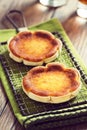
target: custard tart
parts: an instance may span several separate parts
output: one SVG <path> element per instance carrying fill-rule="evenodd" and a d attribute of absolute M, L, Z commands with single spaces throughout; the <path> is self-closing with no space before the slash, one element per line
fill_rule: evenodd
<path fill-rule="evenodd" d="M 79 73 L 77 69 L 73 68 L 68 68 L 58 62 L 52 62 L 54 63 L 49 63 L 45 66 L 38 66 L 33 68 L 23 77 L 22 86 L 23 90 L 27 95 L 28 96 L 32 99 L 36 101 L 47 103 L 62 103 L 68 101 L 76 96 L 81 88 L 80 74 Z"/>
<path fill-rule="evenodd" d="M 38 65 L 42 65 L 43 63 L 47 63 L 54 60 L 58 57 L 58 55 L 61 50 L 62 46 L 62 42 L 51 33 L 48 31 L 43 30 L 40 30 L 36 31 L 26 31 L 20 32 L 15 36 L 8 41 L 8 49 L 10 53 L 9 54 L 11 58 L 17 62 L 22 62 L 26 65 L 34 66 Z"/>

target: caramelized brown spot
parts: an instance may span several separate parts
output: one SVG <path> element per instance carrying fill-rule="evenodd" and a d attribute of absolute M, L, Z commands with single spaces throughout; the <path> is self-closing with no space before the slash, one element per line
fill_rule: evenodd
<path fill-rule="evenodd" d="M 33 86 L 31 91 L 35 94 L 41 96 L 48 96 L 50 94 L 46 91 L 38 90 L 39 89 L 35 88 L 33 90 Z"/>
<path fill-rule="evenodd" d="M 30 32 L 24 32 L 19 34 L 19 39 L 24 39 L 22 40 L 27 39 L 31 37 L 32 37 L 32 33 Z"/>
<path fill-rule="evenodd" d="M 69 69 L 65 71 L 66 75 L 71 79 L 74 79 L 76 77 L 76 73 L 70 69 Z"/>
<path fill-rule="evenodd" d="M 32 76 L 36 75 L 37 74 L 42 73 L 46 70 L 45 69 L 41 67 L 41 68 L 36 69 L 32 71 L 31 72 Z"/>
<path fill-rule="evenodd" d="M 27 74 L 23 79 L 23 86 L 26 91 L 29 92 L 31 89 L 32 88 L 30 79 L 29 78 Z"/>
<path fill-rule="evenodd" d="M 59 65 L 54 65 L 56 64 L 52 65 L 49 65 L 48 70 L 49 71 L 63 71 L 63 67 Z"/>
<path fill-rule="evenodd" d="M 51 40 L 51 36 L 49 34 L 42 32 L 35 32 L 35 35 L 39 37 L 44 38 L 50 40 Z"/>
<path fill-rule="evenodd" d="M 17 42 L 20 40 L 18 37 L 14 37 L 12 40 L 13 43 L 14 41 Z"/>
<path fill-rule="evenodd" d="M 57 45 L 58 47 L 58 41 L 55 40 L 57 39 L 53 39 L 52 42 L 53 45 Z"/>

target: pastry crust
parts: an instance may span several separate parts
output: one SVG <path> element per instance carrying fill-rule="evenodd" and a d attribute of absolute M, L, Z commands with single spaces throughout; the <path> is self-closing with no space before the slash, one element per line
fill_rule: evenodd
<path fill-rule="evenodd" d="M 35 67 L 28 72 L 23 78 L 23 89 L 26 94 L 32 99 L 40 102 L 51 103 L 58 103 L 65 102 L 75 97 L 78 93 L 81 87 L 80 76 L 80 75 L 77 69 L 73 68 L 66 68 L 64 65 L 57 62 L 53 62 L 55 63 L 49 63 L 45 66 L 41 66 Z"/>
<path fill-rule="evenodd" d="M 49 32 L 44 30 L 40 30 L 36 31 L 25 31 L 18 33 L 15 37 L 11 38 L 8 42 L 8 49 L 10 53 L 11 54 L 9 54 L 11 58 L 17 62 L 22 62 L 26 65 L 33 65 L 31 66 L 38 65 L 42 65 L 43 63 L 47 63 L 51 61 L 52 61 L 58 57 L 58 53 L 61 51 L 62 45 L 61 41 L 57 38 L 55 38 L 55 36 Z"/>

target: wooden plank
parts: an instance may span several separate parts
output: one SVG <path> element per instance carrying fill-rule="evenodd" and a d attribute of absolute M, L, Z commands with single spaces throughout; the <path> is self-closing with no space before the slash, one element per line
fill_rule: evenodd
<path fill-rule="evenodd" d="M 68 21 L 70 17 L 73 17 L 73 15 L 76 11 L 77 7 L 77 1 L 79 0 L 74 0 L 74 2 L 71 0 L 67 0 L 67 3 L 65 5 L 58 8 L 57 7 L 55 13 L 53 17 L 55 17 L 59 19 L 63 24 L 64 21 L 64 24 L 67 19 Z"/>
<path fill-rule="evenodd" d="M 19 123 L 16 119 L 13 125 L 10 130 L 25 130 L 25 129 L 22 125 L 21 127 L 21 123 L 20 125 Z"/>
<path fill-rule="evenodd" d="M 72 5 L 72 1 L 68 1 L 66 5 L 67 6 L 62 6 L 61 8 L 57 8 L 53 17 L 56 17 L 61 21 L 63 26 L 66 31 L 66 32 L 68 35 L 74 46 L 81 57 L 86 65 L 87 65 L 87 57 L 86 59 L 87 53 L 87 36 L 86 38 L 87 31 L 87 20 L 79 17 L 76 13 L 77 5 L 77 1 L 79 0 L 76 0 L 73 2 L 73 6 L 70 5 Z"/>
<path fill-rule="evenodd" d="M 0 116 L 1 116 L 6 106 L 8 101 L 4 93 L 4 91 L 0 82 Z"/>
<path fill-rule="evenodd" d="M 40 23 L 50 19 L 51 15 L 52 16 L 54 9 L 52 10 L 49 8 L 44 6 L 37 2 L 38 3 L 33 4 L 32 6 L 28 7 L 27 8 L 23 10 L 25 18 L 27 22 L 27 26 L 32 26 L 33 24 L 33 26 Z"/>
<path fill-rule="evenodd" d="M 12 112 L 11 111 L 10 106 L 9 108 L 9 104 L 7 104 L 5 108 L 3 113 L 2 114 L 0 118 L 0 130 L 6 130 L 4 129 L 10 130 L 10 129 L 14 122 L 14 118 L 15 119 Z"/>
<path fill-rule="evenodd" d="M 12 1 L 14 0 L 9 0 L 9 3 L 8 0 L 0 0 L 0 29 L 2 29 L 6 28 L 5 25 L 6 24 L 2 24 L 5 22 L 4 19 L 5 21 L 4 17 L 8 11 L 15 9 L 22 10 L 25 8 L 26 8 L 27 5 L 28 7 L 32 5 L 32 4 L 36 2 L 36 0 L 22 0 L 20 1 L 16 0 Z"/>
<path fill-rule="evenodd" d="M 10 9 L 14 9 L 12 8 L 18 9 L 24 13 L 22 14 L 24 14 L 27 25 L 28 26 L 32 26 L 33 24 L 33 26 L 40 23 L 50 19 L 52 17 L 54 10 L 55 9 L 51 9 L 42 5 L 38 2 L 35 2 L 35 0 L 33 2 L 29 4 L 28 2 L 28 5 L 26 0 L 26 3 L 23 3 L 22 0 L 20 4 L 20 1 L 17 5 L 17 0 L 14 4 L 14 7 L 12 4 L 12 7 Z M 2 28 L 6 27 L 4 28 L 12 28 L 14 27 L 10 24 L 9 23 L 6 19 L 7 18 L 3 17 L 2 20 L 3 25 L 0 25 L 5 27 L 2 27 Z M 14 18 L 20 25 L 20 20 L 21 22 L 20 18 L 15 15 L 14 14 Z M 10 6 L 9 6 L 7 10 L 3 11 L 6 12 L 2 15 L 5 16 L 7 11 L 8 10 L 9 10 L 9 7 L 10 7 L 12 3 L 10 3 Z"/>
<path fill-rule="evenodd" d="M 71 17 L 69 20 L 64 23 L 63 22 L 64 29 L 65 29 L 73 44 L 79 54 L 83 60 L 86 65 L 87 65 L 87 57 L 86 59 L 87 53 L 87 36 L 86 38 L 87 30 L 86 20 L 81 18 L 76 15 L 73 16 L 74 18 Z"/>

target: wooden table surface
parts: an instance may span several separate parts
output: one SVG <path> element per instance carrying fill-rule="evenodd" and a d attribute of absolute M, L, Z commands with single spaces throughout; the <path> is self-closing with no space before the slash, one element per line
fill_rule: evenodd
<path fill-rule="evenodd" d="M 68 0 L 66 5 L 56 8 L 52 8 L 46 7 L 41 5 L 38 0 L 13 0 L 0 0 L 0 29 L 12 28 L 12 26 L 8 23 L 7 22 L 4 17 L 8 10 L 17 9 L 23 11 L 26 20 L 27 26 L 30 26 L 35 25 L 48 20 L 54 17 L 58 18 L 61 22 L 66 32 L 73 44 L 79 54 L 87 67 L 87 19 L 80 18 L 76 13 L 77 5 L 77 0 Z M 3 87 L 0 82 L 0 130 L 24 130 L 24 128 L 22 127 L 14 116 L 10 105 L 8 100 L 4 92 Z M 66 130 L 87 130 L 87 123 L 81 123 L 74 126 L 70 126 L 66 127 Z M 58 128 L 56 129 L 58 130 Z"/>

